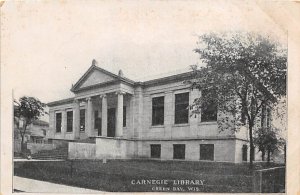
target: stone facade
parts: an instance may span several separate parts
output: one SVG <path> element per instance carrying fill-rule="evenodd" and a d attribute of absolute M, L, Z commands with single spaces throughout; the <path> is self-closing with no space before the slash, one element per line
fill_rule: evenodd
<path fill-rule="evenodd" d="M 96 139 L 95 158 L 151 158 L 151 153 L 156 159 L 159 151 L 159 158 L 163 160 L 170 160 L 175 158 L 176 154 L 174 145 L 180 145 L 181 155 L 185 155 L 183 159 L 196 161 L 201 160 L 200 148 L 205 144 L 210 146 L 202 152 L 210 149 L 209 160 L 227 162 L 233 162 L 237 163 L 249 160 L 249 151 L 242 148 L 248 146 L 247 129 L 243 129 L 237 133 L 229 130 L 220 132 L 216 121 L 202 122 L 200 115 L 189 117 L 187 123 L 179 124 L 175 124 L 175 94 L 188 93 L 190 105 L 193 100 L 201 95 L 200 91 L 190 89 L 183 81 L 190 76 L 189 72 L 153 80 L 142 82 L 136 82 L 126 78 L 122 75 L 116 75 L 100 68 L 93 64 L 77 83 L 71 89 L 75 96 L 72 98 L 61 100 L 49 103 L 50 121 L 50 127 L 51 133 L 48 134 L 48 139 L 73 141 L 91 138 Z M 154 97 L 164 97 L 163 125 L 153 125 L 152 119 L 153 101 Z M 246 153 L 247 159 L 243 158 L 243 152 Z M 66 114 L 69 112 L 69 120 Z M 192 111 L 188 111 L 190 116 Z"/>

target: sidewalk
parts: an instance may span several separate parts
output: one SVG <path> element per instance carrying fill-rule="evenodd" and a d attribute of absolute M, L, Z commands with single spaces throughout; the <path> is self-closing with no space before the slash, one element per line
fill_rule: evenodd
<path fill-rule="evenodd" d="M 35 159 L 30 159 L 20 158 L 16 158 L 18 159 L 13 159 L 14 162 L 23 162 L 38 161 L 66 161 L 63 159 L 49 159 L 45 160 Z"/>
<path fill-rule="evenodd" d="M 99 193 L 97 194 L 105 192 L 100 191 L 83 188 L 76 187 L 58 184 L 31 179 L 15 176 L 13 176 L 13 188 L 16 190 L 24 192 L 47 193 Z"/>

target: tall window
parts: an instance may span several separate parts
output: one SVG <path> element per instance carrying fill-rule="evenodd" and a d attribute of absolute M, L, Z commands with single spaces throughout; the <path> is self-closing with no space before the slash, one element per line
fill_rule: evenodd
<path fill-rule="evenodd" d="M 217 121 L 217 104 L 213 101 L 209 101 L 211 102 L 205 102 L 202 104 L 201 115 L 201 122 Z M 204 96 L 205 98 L 207 91 L 205 90 L 202 91 L 202 96 Z"/>
<path fill-rule="evenodd" d="M 62 123 L 61 125 L 62 121 L 62 113 L 56 113 L 56 132 L 61 132 L 61 131 Z"/>
<path fill-rule="evenodd" d="M 271 127 L 271 116 L 272 118 L 271 114 L 271 110 L 269 107 L 267 110 L 267 127 Z"/>
<path fill-rule="evenodd" d="M 184 93 L 176 94 L 175 97 L 175 124 L 179 124 L 188 123 L 189 119 L 189 108 L 188 110 L 189 103 L 189 93 L 187 92 L 188 93 Z"/>
<path fill-rule="evenodd" d="M 152 98 L 152 123 L 153 127 L 155 125 L 163 125 L 164 123 L 164 96 L 160 96 L 162 97 L 156 97 Z"/>
<path fill-rule="evenodd" d="M 67 132 L 72 132 L 73 128 L 73 111 L 68 111 L 67 114 Z"/>
<path fill-rule="evenodd" d="M 262 106 L 261 117 L 261 127 L 264 127 L 265 123 L 266 115 L 266 107 L 264 106 Z"/>
<path fill-rule="evenodd" d="M 80 112 L 80 131 L 85 131 L 85 109 L 81 109 Z"/>
<path fill-rule="evenodd" d="M 123 127 L 126 127 L 126 106 L 124 106 L 123 109 Z"/>

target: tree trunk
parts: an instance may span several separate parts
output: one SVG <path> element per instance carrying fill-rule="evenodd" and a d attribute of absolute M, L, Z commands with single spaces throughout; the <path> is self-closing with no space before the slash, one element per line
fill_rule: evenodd
<path fill-rule="evenodd" d="M 25 148 L 24 147 L 24 134 L 21 134 L 21 152 L 24 152 Z"/>
<path fill-rule="evenodd" d="M 21 134 L 21 151 L 24 152 L 26 148 L 25 147 L 24 139 L 27 126 L 27 124 L 25 121 L 23 128 L 23 132 Z"/>
<path fill-rule="evenodd" d="M 249 130 L 250 146 L 250 163 L 249 168 L 251 169 L 253 168 L 254 152 L 254 146 L 252 133 L 253 131 L 253 125 L 250 121 L 249 124 Z"/>

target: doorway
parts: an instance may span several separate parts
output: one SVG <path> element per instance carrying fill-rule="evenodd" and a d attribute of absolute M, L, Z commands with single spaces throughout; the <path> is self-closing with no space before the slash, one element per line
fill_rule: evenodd
<path fill-rule="evenodd" d="M 116 124 L 115 126 L 116 121 L 115 108 L 110 108 L 109 110 L 108 108 L 107 117 L 108 117 L 107 120 L 107 136 L 110 137 L 115 137 L 115 128 Z"/>

